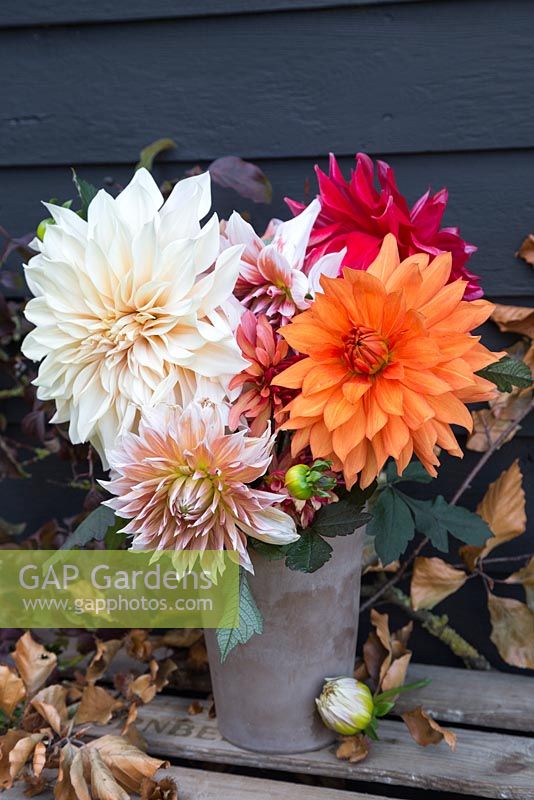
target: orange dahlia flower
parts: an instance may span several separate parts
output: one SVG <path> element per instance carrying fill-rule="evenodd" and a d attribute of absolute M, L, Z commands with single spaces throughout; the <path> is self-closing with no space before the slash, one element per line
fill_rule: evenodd
<path fill-rule="evenodd" d="M 279 332 L 294 349 L 308 356 L 274 377 L 274 384 L 301 391 L 287 406 L 290 416 L 282 427 L 295 431 L 291 445 L 295 455 L 309 445 L 314 457 L 332 459 L 335 469 L 342 471 L 349 489 L 360 476 L 360 485 L 365 488 L 375 479 L 388 457 L 394 457 L 400 475 L 415 453 L 430 474 L 436 476 L 437 446 L 460 458 L 463 454 L 449 425 L 458 424 L 471 431 L 472 418 L 464 403 L 487 400 L 494 395 L 495 385 L 474 373 L 497 360 L 502 354 L 491 353 L 470 332 L 489 317 L 494 306 L 485 300 L 462 301 L 467 281 L 457 280 L 447 285 L 451 269 L 451 254 L 438 255 L 430 264 L 428 254 L 415 254 L 400 263 L 396 239 L 390 234 L 385 238 L 379 254 L 367 272 L 345 269 L 341 278 L 321 278 L 323 294 L 318 294 L 310 308 L 297 316 Z"/>

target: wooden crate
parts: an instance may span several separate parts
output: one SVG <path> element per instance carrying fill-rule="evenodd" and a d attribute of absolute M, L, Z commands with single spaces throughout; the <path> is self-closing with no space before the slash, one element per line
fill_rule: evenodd
<path fill-rule="evenodd" d="M 191 699 L 168 695 L 159 697 L 139 712 L 138 726 L 152 754 L 173 761 L 198 762 L 198 768 L 174 766 L 167 772 L 177 781 L 180 800 L 265 800 L 269 798 L 291 800 L 339 800 L 384 798 L 381 786 L 398 787 L 401 795 L 410 797 L 409 789 L 428 790 L 428 795 L 418 793 L 418 797 L 449 798 L 453 793 L 470 797 L 507 798 L 515 800 L 534 800 L 534 681 L 528 677 L 491 672 L 473 672 L 448 668 L 413 665 L 408 680 L 431 677 L 431 684 L 399 702 L 401 709 L 421 704 L 437 719 L 447 724 L 458 736 L 457 750 L 453 754 L 445 744 L 421 748 L 411 738 L 401 720 L 389 719 L 381 722 L 381 741 L 373 744 L 370 756 L 364 762 L 353 764 L 336 759 L 333 747 L 310 753 L 294 755 L 264 755 L 242 750 L 226 742 L 219 733 L 216 720 L 209 719 L 206 701 L 202 713 L 193 716 L 186 712 Z M 18 800 L 23 798 L 22 787 L 10 790 L 5 796 Z M 334 784 L 338 789 L 315 784 L 320 782 Z M 387 797 L 395 796 L 395 788 L 388 788 Z M 369 784 L 374 784 L 374 793 L 367 793 Z M 287 780 L 279 780 L 280 773 L 287 773 Z M 260 777 L 250 777 L 251 770 Z"/>

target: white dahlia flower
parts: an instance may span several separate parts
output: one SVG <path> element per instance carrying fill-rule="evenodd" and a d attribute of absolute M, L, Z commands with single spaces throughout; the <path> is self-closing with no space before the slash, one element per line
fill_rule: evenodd
<path fill-rule="evenodd" d="M 115 199 L 102 189 L 89 205 L 87 222 L 66 208 L 45 204 L 56 224 L 47 225 L 42 243 L 37 239 L 31 244 L 38 252 L 26 266 L 26 280 L 35 297 L 26 306 L 26 316 L 36 327 L 25 339 L 22 350 L 29 359 L 42 360 L 36 381 L 39 399 L 56 401 L 55 422 L 70 422 L 69 435 L 73 443 L 91 441 L 106 463 L 105 450 L 113 446 L 118 434 L 137 428 L 141 408 L 164 400 L 185 405 L 195 397 L 223 397 L 230 379 L 246 366 L 232 332 L 237 320 L 232 292 L 239 272 L 242 247 L 230 247 L 220 254 L 219 223 L 215 213 L 201 229 L 199 222 L 210 211 L 211 199 L 209 172 L 178 182 L 166 203 L 148 170 L 140 169 L 126 188 Z"/>

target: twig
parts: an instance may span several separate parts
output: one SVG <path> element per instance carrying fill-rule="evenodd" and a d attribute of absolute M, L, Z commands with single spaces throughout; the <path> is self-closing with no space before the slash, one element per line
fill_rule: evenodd
<path fill-rule="evenodd" d="M 522 411 L 519 417 L 512 421 L 493 443 L 489 449 L 484 453 L 469 473 L 456 492 L 450 502 L 450 505 L 456 505 L 473 480 L 487 462 L 495 452 L 507 439 L 510 434 L 534 407 L 534 398 L 529 405 Z M 405 574 L 408 568 L 423 549 L 430 541 L 429 537 L 425 537 L 412 552 L 404 563 L 393 577 L 380 587 L 374 595 L 361 606 L 360 613 L 368 609 L 381 597 L 387 592 L 398 584 Z"/>

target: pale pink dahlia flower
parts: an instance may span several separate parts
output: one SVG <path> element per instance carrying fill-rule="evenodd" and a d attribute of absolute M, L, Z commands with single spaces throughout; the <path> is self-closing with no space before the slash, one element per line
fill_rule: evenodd
<path fill-rule="evenodd" d="M 138 434 L 129 432 L 120 438 L 116 447 L 108 453 L 113 479 L 101 484 L 116 496 L 106 503 L 121 517 L 129 520 L 123 531 L 133 535 L 133 549 L 206 551 L 224 549 L 238 552 L 242 566 L 252 569 L 247 550 L 247 535 L 265 542 L 282 545 L 298 540 L 294 521 L 276 505 L 285 499 L 283 495 L 251 488 L 250 484 L 264 475 L 271 461 L 274 439 L 267 430 L 262 437 L 247 436 L 245 431 L 226 434 L 222 413 L 214 404 L 193 402 L 184 410 L 177 406 L 158 406 L 143 414 Z"/>
<path fill-rule="evenodd" d="M 264 314 L 276 325 L 284 325 L 298 312 L 308 308 L 316 292 L 321 291 L 319 279 L 324 274 L 334 278 L 339 272 L 345 251 L 330 253 L 317 260 L 307 275 L 303 272 L 304 259 L 312 228 L 321 208 L 319 201 L 315 200 L 293 219 L 275 224 L 271 223 L 264 239 L 257 235 L 252 227 L 235 211 L 222 229 L 222 247 L 233 245 L 246 245 L 241 258 L 241 266 L 234 293 L 244 306 L 256 314 Z"/>

